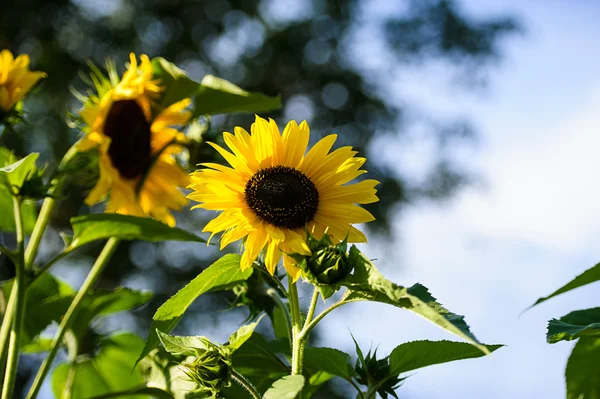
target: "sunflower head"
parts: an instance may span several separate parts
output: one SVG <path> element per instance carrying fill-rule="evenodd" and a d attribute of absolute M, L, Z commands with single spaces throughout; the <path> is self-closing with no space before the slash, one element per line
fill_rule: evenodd
<path fill-rule="evenodd" d="M 310 133 L 308 124 L 290 121 L 282 134 L 273 120 L 267 121 L 257 116 L 250 133 L 237 126 L 233 134 L 225 132 L 223 138 L 231 152 L 214 143 L 208 143 L 223 156 L 229 166 L 212 163 L 201 164 L 203 168 L 191 174 L 192 183 L 189 187 L 194 191 L 187 197 L 200 203 L 193 207 L 221 212 L 218 216 L 205 226 L 204 231 L 214 234 L 222 232 L 221 248 L 237 240 L 244 239 L 244 250 L 241 261 L 241 269 L 249 268 L 260 254 L 264 255 L 265 266 L 273 274 L 279 261 L 283 256 L 283 264 L 292 278 L 297 279 L 301 272 L 291 254 L 311 255 L 311 251 L 305 239 L 306 231 L 319 240 L 326 232 L 333 243 L 340 243 L 347 237 L 348 242 L 366 242 L 366 237 L 354 224 L 372 221 L 373 216 L 358 205 L 378 201 L 375 187 L 379 182 L 372 180 L 365 180 L 353 184 L 349 183 L 366 171 L 360 169 L 367 159 L 354 156 L 358 153 L 349 146 L 330 151 L 336 139 L 336 135 L 326 136 L 307 151 Z"/>
<path fill-rule="evenodd" d="M 11 111 L 18 102 L 24 98 L 24 97 L 41 78 L 46 77 L 44 72 L 29 71 L 30 60 L 28 55 L 22 54 L 15 58 L 9 50 L 5 49 L 0 52 L 0 111 L 7 112 Z"/>
<path fill-rule="evenodd" d="M 163 109 L 158 109 L 157 103 L 163 90 L 160 80 L 154 78 L 152 65 L 147 55 L 141 55 L 139 65 L 135 55 L 131 53 L 129 67 L 120 79 L 114 64 L 107 64 L 108 77 L 92 65 L 91 81 L 95 90 L 82 97 L 83 107 L 79 112 L 86 135 L 78 144 L 78 149 L 82 151 L 94 148 L 98 149 L 100 174 L 97 184 L 86 199 L 88 205 L 95 204 L 108 196 L 107 211 L 138 216 L 149 216 L 171 225 L 176 224 L 170 210 L 179 210 L 188 202 L 178 188 L 189 185 L 189 177 L 177 164 L 175 156 L 184 149 L 180 144 L 186 138 L 176 127 L 186 125 L 191 115 L 186 109 L 192 100 L 186 98 Z"/>

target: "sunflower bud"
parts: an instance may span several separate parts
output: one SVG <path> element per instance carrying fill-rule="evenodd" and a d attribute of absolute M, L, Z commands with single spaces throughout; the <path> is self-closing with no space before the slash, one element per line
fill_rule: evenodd
<path fill-rule="evenodd" d="M 318 282 L 322 284 L 333 284 L 345 278 L 352 270 L 352 265 L 348 262 L 348 258 L 346 253 L 343 249 L 336 245 L 330 245 L 315 252 L 307 261 L 307 265 L 309 269 Z"/>
<path fill-rule="evenodd" d="M 231 380 L 231 356 L 228 348 L 208 342 L 206 349 L 200 350 L 198 355 L 193 362 L 185 364 L 186 368 L 185 372 L 198 386 L 203 391 L 210 391 L 215 395 L 224 387 L 230 386 Z"/>

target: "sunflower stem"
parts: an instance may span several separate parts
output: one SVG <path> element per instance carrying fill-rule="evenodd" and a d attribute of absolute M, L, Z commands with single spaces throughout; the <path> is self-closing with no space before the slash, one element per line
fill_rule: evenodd
<path fill-rule="evenodd" d="M 346 300 L 349 294 L 347 290 L 339 301 L 331 305 L 325 309 L 311 321 L 307 320 L 303 329 L 301 332 L 302 339 L 303 338 L 307 337 L 317 324 L 328 314 L 335 309 L 343 305 L 352 302 L 359 300 Z"/>
<path fill-rule="evenodd" d="M 20 341 L 20 335 L 23 323 L 25 310 L 26 276 L 25 272 L 24 245 L 24 234 L 21 207 L 22 200 L 21 197 L 13 197 L 13 202 L 15 221 L 17 245 L 17 262 L 15 263 L 16 275 L 12 290 L 16 292 L 15 297 L 13 318 L 10 332 L 8 354 L 2 393 L 2 399 L 10 399 L 12 396 L 16 379 L 16 373 L 18 365 Z"/>
<path fill-rule="evenodd" d="M 310 304 L 308 310 L 304 325 L 302 331 L 303 338 L 305 336 L 304 331 L 306 328 L 310 323 L 313 317 L 316 310 L 317 303 L 319 295 L 319 291 L 317 287 L 315 287 L 313 293 Z M 305 338 L 306 339 L 307 338 L 307 334 Z"/>
<path fill-rule="evenodd" d="M 85 296 L 95 283 L 100 276 L 104 268 L 117 248 L 120 240 L 114 238 L 110 238 L 97 259 L 62 320 L 52 342 L 51 348 L 46 359 L 44 360 L 26 397 L 28 399 L 32 399 L 36 397 L 57 353 L 63 338 L 76 314 Z"/>
<path fill-rule="evenodd" d="M 2 323 L 0 330 L 0 377 L 2 377 L 2 382 L 4 376 L 8 346 L 7 344 L 9 339 L 9 336 L 11 329 L 15 311 L 15 306 L 17 298 L 18 291 L 12 289 L 4 313 Z"/>
<path fill-rule="evenodd" d="M 44 232 L 50 220 L 50 217 L 56 204 L 55 196 L 60 195 L 62 181 L 59 177 L 61 172 L 62 172 L 69 162 L 78 152 L 74 144 L 67 152 L 59 164 L 51 180 L 51 182 L 54 186 L 49 190 L 48 195 L 44 200 L 37 219 L 30 239 L 26 249 L 24 258 L 26 270 L 31 270 Z"/>
<path fill-rule="evenodd" d="M 231 373 L 232 380 L 239 384 L 241 386 L 251 395 L 253 399 L 261 399 L 260 395 L 254 386 L 250 381 L 240 374 L 233 369 L 232 368 Z"/>
<path fill-rule="evenodd" d="M 302 318 L 300 310 L 298 292 L 296 284 L 288 274 L 288 297 L 291 309 L 292 325 L 292 335 L 293 339 L 292 346 L 292 367 L 291 374 L 293 375 L 302 374 L 303 362 L 304 339 L 301 335 L 302 323 Z"/>

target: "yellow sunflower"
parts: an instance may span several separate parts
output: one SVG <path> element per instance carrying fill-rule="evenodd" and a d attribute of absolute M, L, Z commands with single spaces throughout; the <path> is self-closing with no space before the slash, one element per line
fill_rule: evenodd
<path fill-rule="evenodd" d="M 186 110 L 191 100 L 187 99 L 174 103 L 153 118 L 152 109 L 162 90 L 159 80 L 153 79 L 153 68 L 147 55 L 141 55 L 139 67 L 135 55 L 131 53 L 129 67 L 120 80 L 114 71 L 109 69 L 110 80 L 98 74 L 92 76 L 98 93 L 85 99 L 83 108 L 79 113 L 86 126 L 86 135 L 77 145 L 80 152 L 97 147 L 99 152 L 99 180 L 86 199 L 87 205 L 93 205 L 109 195 L 106 211 L 137 216 L 150 216 L 171 226 L 175 225 L 175 220 L 170 211 L 181 209 L 188 201 L 178 187 L 186 187 L 190 182 L 188 175 L 178 165 L 174 156 L 184 149 L 175 143 L 185 141 L 185 135 L 173 127 L 185 125 L 192 115 Z"/>
<path fill-rule="evenodd" d="M 28 55 L 22 54 L 15 59 L 12 53 L 5 49 L 0 52 L 0 109 L 6 112 L 10 111 L 31 89 L 41 78 L 46 77 L 45 72 L 39 72 L 29 71 L 29 66 L 30 60 Z"/>
<path fill-rule="evenodd" d="M 286 253 L 311 254 L 305 241 L 307 229 L 318 239 L 327 231 L 334 242 L 340 242 L 347 236 L 349 242 L 367 242 L 365 235 L 352 225 L 375 220 L 369 212 L 357 205 L 378 202 L 375 186 L 380 182 L 371 179 L 352 184 L 347 184 L 366 171 L 360 169 L 367 159 L 354 156 L 358 153 L 348 146 L 329 152 L 338 135 L 328 135 L 318 142 L 306 153 L 310 133 L 308 123 L 302 122 L 299 126 L 293 121 L 289 122 L 282 135 L 273 119 L 268 121 L 257 116 L 249 134 L 242 128 L 236 127 L 233 134 L 224 132 L 224 141 L 232 152 L 227 151 L 218 145 L 209 143 L 229 163 L 230 167 L 212 163 L 200 164 L 206 167 L 191 174 L 193 192 L 187 197 L 200 203 L 194 207 L 222 212 L 205 226 L 204 231 L 214 234 L 224 232 L 221 238 L 221 249 L 232 242 L 245 238 L 244 251 L 241 260 L 241 270 L 248 269 L 263 250 L 266 268 L 273 274 L 282 255 L 284 267 L 294 280 L 298 278 L 300 270 Z"/>

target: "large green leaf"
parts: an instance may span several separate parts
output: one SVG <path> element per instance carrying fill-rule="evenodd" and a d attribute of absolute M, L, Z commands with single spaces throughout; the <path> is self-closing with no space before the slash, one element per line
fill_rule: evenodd
<path fill-rule="evenodd" d="M 140 367 L 134 368 L 137 353 L 141 350 L 143 343 L 142 339 L 132 334 L 127 333 L 114 336 L 104 341 L 98 353 L 92 357 L 79 357 L 74 364 L 62 364 L 55 369 L 52 379 L 52 388 L 55 396 L 59 398 L 64 390 L 67 379 L 70 373 L 74 373 L 72 389 L 72 398 L 87 399 L 110 393 L 131 389 L 135 389 L 145 384 L 144 378 Z M 127 396 L 129 398 L 150 398 L 148 394 Z"/>
<path fill-rule="evenodd" d="M 246 342 L 232 354 L 232 364 L 235 370 L 250 380 L 255 386 L 259 392 L 264 392 L 272 383 L 285 375 L 289 374 L 289 368 L 279 357 L 275 355 L 268 343 L 262 335 L 254 332 Z"/>
<path fill-rule="evenodd" d="M 576 277 L 568 283 L 552 293 L 548 296 L 539 298 L 534 304 L 530 306 L 527 310 L 533 307 L 554 297 L 580 287 L 600 280 L 600 262 L 594 266 Z"/>
<path fill-rule="evenodd" d="M 288 375 L 274 382 L 272 386 L 265 392 L 263 399 L 294 399 L 301 392 L 304 385 L 305 379 L 304 375 Z"/>
<path fill-rule="evenodd" d="M 117 238 L 123 240 L 139 240 L 155 242 L 168 240 L 200 242 L 205 242 L 205 240 L 185 230 L 174 228 L 150 218 L 144 218 L 118 214 L 99 213 L 75 217 L 71 219 L 74 235 L 70 248 L 75 248 L 97 240 L 102 240 L 112 238 Z"/>
<path fill-rule="evenodd" d="M 566 381 L 566 399 L 600 399 L 600 361 L 600 338 L 586 337 L 582 337 L 576 344 L 568 360 L 565 373 Z"/>
<path fill-rule="evenodd" d="M 351 364 L 351 359 L 350 355 L 337 349 L 320 347 L 314 348 L 307 348 L 304 353 L 304 360 L 305 368 L 312 373 L 315 373 L 320 370 L 345 379 L 345 380 L 349 380 L 357 374 Z"/>
<path fill-rule="evenodd" d="M 202 272 L 195 278 L 158 308 L 154 315 L 147 342 L 143 350 L 139 356 L 138 362 L 158 345 L 159 340 L 156 331 L 157 329 L 166 333 L 170 332 L 177 324 L 189 306 L 201 295 L 208 292 L 226 289 L 237 283 L 247 280 L 252 273 L 253 269 L 251 268 L 241 272 L 239 264 L 240 260 L 240 256 L 235 254 L 227 254 L 218 260 Z"/>
<path fill-rule="evenodd" d="M 279 109 L 281 108 L 281 100 L 280 96 L 274 97 L 270 97 L 260 93 L 254 93 L 248 92 L 228 81 L 211 75 L 206 75 L 203 79 L 195 95 L 195 105 L 194 116 L 242 112 L 249 112 L 253 113 L 264 112 Z"/>
<path fill-rule="evenodd" d="M 555 343 L 564 340 L 570 341 L 578 338 L 582 336 L 593 336 L 600 337 L 600 307 L 590 309 L 574 311 L 558 319 L 553 319 L 548 322 L 547 343 Z"/>
<path fill-rule="evenodd" d="M 423 340 L 405 343 L 398 346 L 393 350 L 389 356 L 390 374 L 397 375 L 402 373 L 431 365 L 445 363 L 457 360 L 475 358 L 485 356 L 482 351 L 470 344 L 461 342 L 444 341 L 433 341 Z M 491 353 L 504 345 L 485 345 Z"/>
<path fill-rule="evenodd" d="M 0 167 L 0 186 L 3 186 L 16 196 L 20 190 L 28 176 L 35 168 L 35 162 L 40 154 L 37 153 L 31 153 L 25 157 L 8 165 Z"/>
<path fill-rule="evenodd" d="M 347 302 L 365 300 L 379 302 L 406 309 L 418 314 L 450 332 L 451 332 L 468 341 L 485 353 L 489 353 L 487 347 L 481 344 L 470 331 L 469 327 L 465 321 L 464 316 L 458 315 L 444 308 L 429 292 L 427 288 L 418 283 L 408 288 L 400 286 L 386 279 L 377 269 L 356 247 L 352 245 L 349 256 L 356 260 L 353 276 L 347 276 L 347 281 L 342 284 L 347 286 L 350 292 L 346 298 Z"/>
<path fill-rule="evenodd" d="M 198 88 L 199 84 L 188 77 L 186 72 L 182 70 L 172 63 L 161 57 L 155 57 L 152 61 L 154 76 L 161 80 L 161 85 L 163 88 L 162 99 L 160 102 L 161 107 L 165 108 L 183 99 L 191 97 Z"/>

